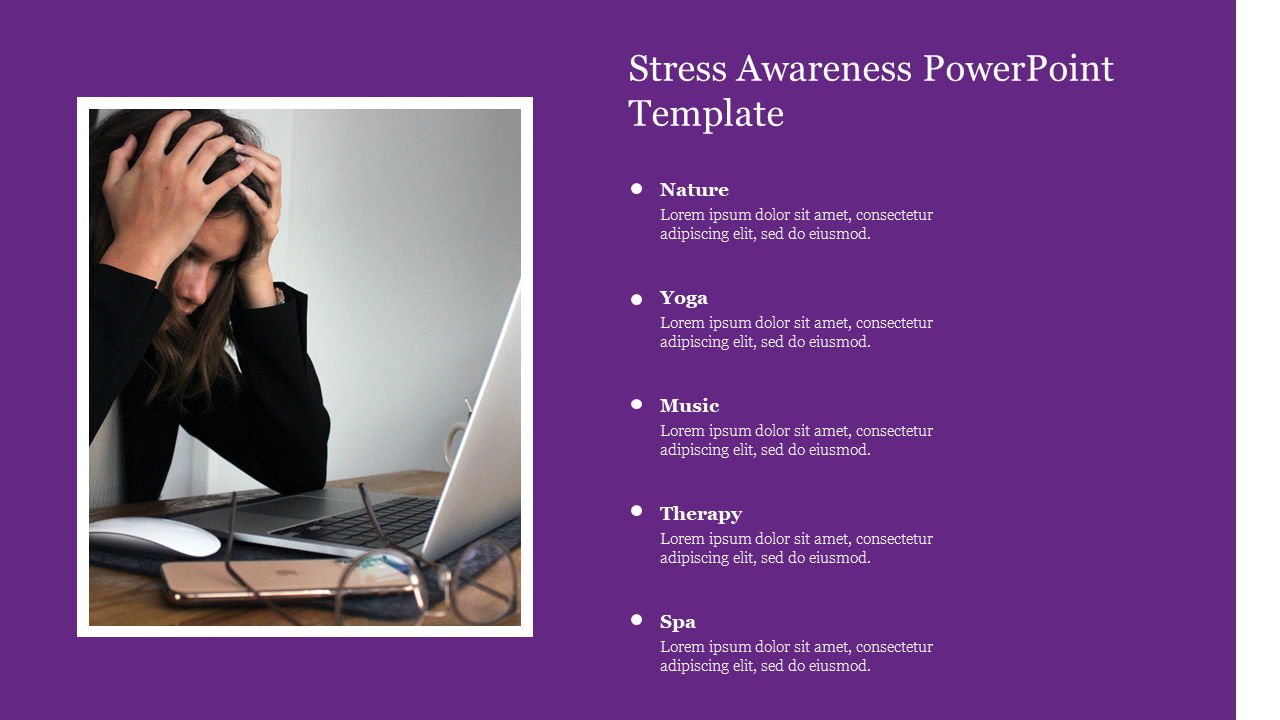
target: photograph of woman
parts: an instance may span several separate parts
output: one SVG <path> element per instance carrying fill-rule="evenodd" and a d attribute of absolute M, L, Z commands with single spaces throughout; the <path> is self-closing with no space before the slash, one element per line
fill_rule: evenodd
<path fill-rule="evenodd" d="M 282 205 L 280 160 L 263 149 L 254 128 L 217 110 L 122 110 L 100 121 L 89 136 L 90 258 L 90 442 L 117 400 L 127 503 L 159 499 L 173 457 L 179 426 L 257 481 L 278 492 L 291 493 L 321 488 L 325 482 L 330 419 L 323 403 L 320 384 L 307 351 L 307 295 L 273 279 L 270 258 Z"/>

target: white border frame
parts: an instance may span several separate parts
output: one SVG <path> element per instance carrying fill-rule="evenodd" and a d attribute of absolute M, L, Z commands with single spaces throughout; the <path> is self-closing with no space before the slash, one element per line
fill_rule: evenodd
<path fill-rule="evenodd" d="M 122 98 L 82 97 L 77 99 L 77 166 L 78 318 L 77 483 L 78 568 L 77 573 L 77 636 L 124 636 L 135 637 L 260 636 L 498 636 L 533 637 L 533 516 L 532 487 L 533 423 L 533 319 L 534 281 L 532 257 L 533 98 Z M 89 626 L 89 575 L 87 518 L 89 514 L 88 361 L 88 247 L 88 109 L 105 108 L 178 107 L 232 107 L 248 109 L 420 109 L 442 110 L 481 109 L 511 109 L 520 110 L 521 160 L 520 256 L 522 302 L 521 323 L 521 390 L 522 396 L 521 437 L 521 626 L 490 627 L 463 626 L 389 627 L 384 628 L 317 626 L 290 628 L 266 626 Z"/>

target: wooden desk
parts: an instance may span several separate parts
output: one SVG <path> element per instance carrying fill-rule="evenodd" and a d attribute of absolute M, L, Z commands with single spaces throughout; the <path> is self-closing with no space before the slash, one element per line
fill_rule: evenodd
<path fill-rule="evenodd" d="M 167 603 L 162 596 L 163 584 L 160 579 L 94 566 L 89 567 L 89 621 L 92 625 L 289 625 L 268 608 L 234 607 L 178 608 Z M 447 476 L 444 472 L 408 471 L 329 482 L 327 487 L 354 488 L 362 481 L 371 490 L 423 496 L 440 496 Z M 230 501 L 230 493 L 109 507 L 90 511 L 90 522 L 121 516 L 155 516 L 225 504 Z M 313 625 L 332 625 L 332 613 L 314 608 L 291 606 L 290 611 L 302 622 Z M 426 625 L 457 625 L 462 623 L 451 612 L 447 617 L 426 619 Z M 248 499 L 274 494 L 266 489 L 241 493 L 239 498 Z M 520 617 L 518 613 L 498 624 L 505 625 L 520 625 Z M 512 552 L 518 574 L 520 569 L 521 553 L 518 548 Z"/>

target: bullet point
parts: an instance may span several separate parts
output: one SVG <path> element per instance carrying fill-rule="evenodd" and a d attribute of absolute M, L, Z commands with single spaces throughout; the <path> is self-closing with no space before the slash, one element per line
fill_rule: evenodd
<path fill-rule="evenodd" d="M 639 516 L 642 514 L 642 510 L 641 506 L 637 505 L 633 505 L 631 509 L 631 514 L 634 516 Z"/>
<path fill-rule="evenodd" d="M 633 399 L 631 402 L 631 407 L 634 409 L 641 409 L 642 405 L 642 401 L 639 399 Z"/>
<path fill-rule="evenodd" d="M 641 305 L 643 298 L 638 294 L 632 294 L 631 301 L 633 305 Z"/>
<path fill-rule="evenodd" d="M 631 621 L 633 625 L 640 625 L 642 622 L 642 616 L 638 614 L 633 614 L 631 617 Z"/>
<path fill-rule="evenodd" d="M 634 183 L 631 187 L 631 192 L 634 194 L 641 194 L 643 187 L 638 183 Z"/>

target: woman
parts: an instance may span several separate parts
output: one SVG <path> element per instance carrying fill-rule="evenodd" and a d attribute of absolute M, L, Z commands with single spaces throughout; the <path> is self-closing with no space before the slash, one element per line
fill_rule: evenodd
<path fill-rule="evenodd" d="M 158 499 L 171 463 L 179 425 L 255 479 L 280 492 L 300 492 L 321 487 L 325 483 L 329 422 L 314 369 L 306 352 L 306 295 L 273 280 L 268 258 L 280 215 L 280 160 L 262 150 L 253 128 L 218 111 L 122 111 L 104 120 L 90 135 L 90 428 L 91 443 L 114 401 L 119 398 L 127 502 Z M 234 345 L 239 368 L 225 349 Z"/>

